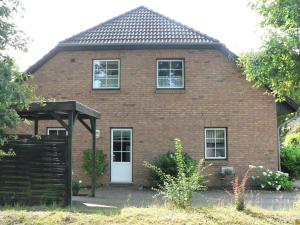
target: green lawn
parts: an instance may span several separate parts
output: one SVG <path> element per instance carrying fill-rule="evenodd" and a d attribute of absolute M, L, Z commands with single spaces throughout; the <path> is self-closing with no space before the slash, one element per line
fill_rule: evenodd
<path fill-rule="evenodd" d="M 34 208 L 4 209 L 2 208 L 0 212 L 0 225 L 12 224 L 33 225 L 68 224 L 103 224 L 107 225 L 112 224 L 128 224 L 133 225 L 140 224 L 145 225 L 149 224 L 153 225 L 164 224 L 180 225 L 185 224 L 224 224 L 228 225 L 233 224 L 243 225 L 270 224 L 276 224 L 280 225 L 289 224 L 295 224 L 295 218 L 300 218 L 300 211 L 292 210 L 285 211 L 263 210 L 264 209 L 250 207 L 243 212 L 237 212 L 233 207 L 225 206 L 220 206 L 191 209 L 186 211 L 166 208 L 164 207 L 155 206 L 148 208 L 135 208 L 129 207 L 118 210 L 108 211 L 96 210 L 88 212 L 70 211 L 50 208 L 42 209 Z"/>

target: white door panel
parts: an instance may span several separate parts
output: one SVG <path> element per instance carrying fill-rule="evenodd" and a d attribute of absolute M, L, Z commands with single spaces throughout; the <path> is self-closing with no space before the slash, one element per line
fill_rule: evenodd
<path fill-rule="evenodd" d="M 111 182 L 114 183 L 132 183 L 132 129 L 127 129 L 119 128 L 121 129 L 113 128 L 115 129 L 111 129 Z"/>

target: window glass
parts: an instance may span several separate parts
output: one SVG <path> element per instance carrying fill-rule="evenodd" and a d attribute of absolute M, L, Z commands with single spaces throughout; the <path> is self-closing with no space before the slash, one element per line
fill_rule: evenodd
<path fill-rule="evenodd" d="M 226 129 L 224 128 L 206 128 L 205 131 L 205 158 L 208 159 L 225 159 L 226 157 Z"/>
<path fill-rule="evenodd" d="M 131 130 L 123 129 L 117 130 L 119 129 L 116 129 L 112 130 L 112 141 L 113 161 L 116 162 L 130 162 L 131 152 L 131 142 L 132 144 L 131 136 Z"/>
<path fill-rule="evenodd" d="M 183 88 L 184 86 L 184 61 L 182 60 L 158 60 L 157 63 L 157 88 Z"/>
<path fill-rule="evenodd" d="M 120 75 L 119 66 L 119 60 L 94 60 L 93 63 L 93 88 L 98 89 L 104 89 L 119 88 L 119 73 Z"/>

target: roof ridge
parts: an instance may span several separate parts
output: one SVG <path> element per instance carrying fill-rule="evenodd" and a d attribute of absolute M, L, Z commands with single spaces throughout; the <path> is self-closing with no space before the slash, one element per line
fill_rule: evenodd
<path fill-rule="evenodd" d="M 147 9 L 147 8 L 143 6 L 138 6 L 140 7 L 137 7 L 126 12 L 118 15 L 101 23 L 98 24 L 85 30 L 75 34 L 59 42 L 58 45 L 59 45 L 64 42 L 83 33 L 87 32 L 96 28 L 100 26 L 104 25 L 113 21 L 117 19 L 133 12 L 141 8 L 143 8 Z"/>
<path fill-rule="evenodd" d="M 176 20 L 162 14 L 151 9 L 144 6 L 141 6 L 135 9 L 142 8 L 142 7 L 154 13 L 171 21 L 192 31 L 198 33 L 200 35 L 204 36 L 209 39 L 211 39 L 211 40 L 216 42 L 220 42 L 219 40 L 212 37 L 197 30 L 193 28 L 181 23 L 181 22 L 176 21 Z"/>

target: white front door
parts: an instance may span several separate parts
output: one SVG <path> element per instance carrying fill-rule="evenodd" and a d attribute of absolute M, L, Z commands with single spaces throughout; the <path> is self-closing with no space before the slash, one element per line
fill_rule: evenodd
<path fill-rule="evenodd" d="M 132 129 L 118 128 L 113 128 L 115 129 L 111 129 L 111 182 L 114 183 L 132 183 Z"/>

